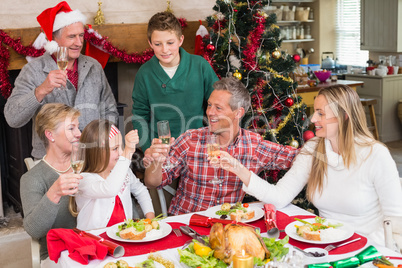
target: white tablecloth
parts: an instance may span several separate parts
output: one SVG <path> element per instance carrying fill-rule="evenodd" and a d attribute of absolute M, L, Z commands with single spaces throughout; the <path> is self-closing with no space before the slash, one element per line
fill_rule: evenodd
<path fill-rule="evenodd" d="M 89 264 L 83 267 L 103 267 L 106 263 L 111 262 L 115 262 L 119 259 L 123 259 L 128 262 L 130 266 L 134 266 L 134 264 L 141 262 L 147 259 L 148 254 L 135 256 L 118 258 L 118 259 L 108 256 L 103 260 L 92 260 Z M 68 251 L 66 250 L 61 253 L 61 256 L 56 267 L 74 268 L 75 267 L 82 267 L 84 266 L 68 257 Z M 176 248 L 158 252 L 161 256 L 174 262 L 176 267 L 187 267 L 180 263 L 180 257 Z M 296 206 L 290 204 L 286 207 L 279 210 L 288 215 L 310 215 L 312 214 Z M 172 216 L 167 218 L 162 221 L 166 222 L 180 222 L 185 224 L 189 224 L 190 217 L 194 213 L 176 216 Z M 387 248 L 373 244 L 369 239 L 366 247 L 370 245 L 374 245 L 379 252 L 386 256 L 393 256 L 402 257 L 402 255 Z M 350 257 L 355 255 L 361 251 L 363 249 L 345 254 L 337 255 L 329 255 L 325 261 L 333 261 L 342 259 Z M 106 228 L 105 229 L 101 229 L 94 231 L 90 232 L 98 235 L 105 232 Z M 305 264 L 311 263 L 309 260 L 305 259 Z M 363 267 L 375 267 L 370 264 Z M 261 235 L 267 237 L 267 234 L 263 233 L 265 234 Z M 262 208 L 262 203 L 258 203 L 259 204 Z M 291 248 L 291 245 L 288 246 Z"/>

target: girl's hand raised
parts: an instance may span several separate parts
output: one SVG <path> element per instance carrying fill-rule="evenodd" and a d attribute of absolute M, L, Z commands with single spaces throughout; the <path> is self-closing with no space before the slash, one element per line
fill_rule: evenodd
<path fill-rule="evenodd" d="M 136 146 L 139 142 L 138 130 L 132 130 L 126 134 L 125 139 L 125 148 L 123 154 L 124 157 L 131 160 L 132 155 L 135 151 L 136 150 Z"/>

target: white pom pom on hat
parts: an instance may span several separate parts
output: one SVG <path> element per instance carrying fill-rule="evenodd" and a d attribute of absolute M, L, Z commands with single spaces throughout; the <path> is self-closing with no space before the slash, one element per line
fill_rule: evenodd
<path fill-rule="evenodd" d="M 58 43 L 52 40 L 52 36 L 53 32 L 58 30 L 64 27 L 72 24 L 78 22 L 82 22 L 85 26 L 86 22 L 86 17 L 78 10 L 72 10 L 65 0 L 53 7 L 45 10 L 36 18 L 46 36 L 48 41 L 44 46 L 45 50 L 51 54 L 57 51 Z"/>

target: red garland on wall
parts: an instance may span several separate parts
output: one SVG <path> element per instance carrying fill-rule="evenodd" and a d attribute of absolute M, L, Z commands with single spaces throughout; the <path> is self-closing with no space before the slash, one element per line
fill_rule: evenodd
<path fill-rule="evenodd" d="M 25 56 L 38 57 L 44 54 L 45 50 L 43 49 L 35 49 L 32 45 L 24 46 L 21 43 L 21 38 L 12 39 L 7 33 L 0 29 L 0 88 L 1 94 L 6 99 L 11 95 L 12 87 L 9 80 L 8 68 L 9 64 L 10 54 L 7 48 L 2 45 L 2 43 L 14 49 L 19 54 Z M 115 57 L 127 63 L 138 63 L 142 64 L 151 59 L 154 54 L 150 48 L 141 53 L 136 53 L 128 54 L 123 50 L 116 47 L 108 41 L 108 37 L 101 37 L 93 32 L 85 31 L 84 39 L 88 42 Z M 178 18 L 182 28 L 187 27 L 187 21 L 183 18 Z"/>

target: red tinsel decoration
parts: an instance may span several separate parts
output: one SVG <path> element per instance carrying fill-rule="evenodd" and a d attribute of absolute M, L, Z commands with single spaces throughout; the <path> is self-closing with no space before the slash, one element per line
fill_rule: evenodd
<path fill-rule="evenodd" d="M 212 27 L 212 29 L 216 32 L 220 31 L 220 29 L 222 29 L 226 28 L 227 20 L 225 19 L 221 20 L 216 20 Z"/>
<path fill-rule="evenodd" d="M 111 55 L 122 60 L 123 61 L 127 63 L 138 63 L 142 64 L 146 62 L 150 59 L 151 59 L 154 54 L 153 50 L 149 49 L 145 50 L 142 54 L 138 53 L 127 54 L 124 50 L 121 50 L 114 46 L 108 41 L 107 42 L 107 37 L 98 38 L 93 31 L 92 33 L 85 31 L 84 38 L 86 41 L 102 49 Z"/>
<path fill-rule="evenodd" d="M 44 49 L 38 50 L 31 45 L 27 46 L 22 46 L 20 38 L 14 39 L 10 37 L 7 33 L 0 29 L 0 44 L 3 43 L 8 46 L 12 47 L 18 54 L 25 56 L 37 57 L 42 55 L 45 51 Z M 7 99 L 11 94 L 12 88 L 9 79 L 9 75 L 7 69 L 9 65 L 9 59 L 10 55 L 7 48 L 1 45 L 0 52 L 0 88 L 2 96 Z"/>
<path fill-rule="evenodd" d="M 246 69 L 251 70 L 258 69 L 257 66 L 256 57 L 257 51 L 259 47 L 259 42 L 263 33 L 265 29 L 265 24 L 266 20 L 265 19 L 262 15 L 258 14 L 253 18 L 255 19 L 258 25 L 255 28 L 250 34 L 248 40 L 249 38 L 249 41 L 243 53 L 245 56 L 244 60 Z"/>
<path fill-rule="evenodd" d="M 178 18 L 179 21 L 181 25 L 182 29 L 186 28 L 188 24 L 187 25 L 187 20 L 184 18 Z"/>

